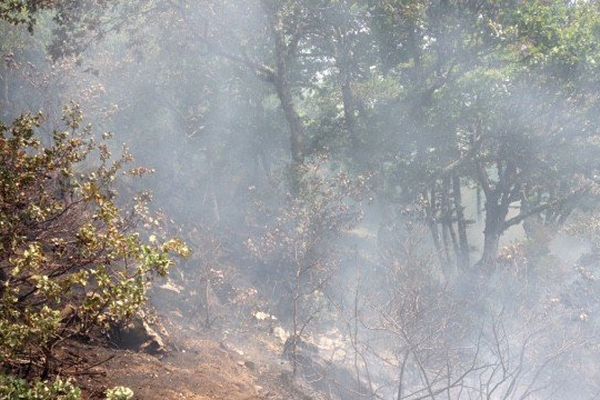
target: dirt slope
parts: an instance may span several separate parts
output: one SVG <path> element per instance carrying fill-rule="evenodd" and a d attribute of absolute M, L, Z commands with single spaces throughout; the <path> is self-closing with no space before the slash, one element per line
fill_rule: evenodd
<path fill-rule="evenodd" d="M 197 400 L 248 400 L 261 399 L 256 388 L 256 378 L 241 360 L 237 360 L 232 352 L 225 350 L 219 344 L 209 341 L 199 341 L 198 346 L 187 351 L 174 351 L 160 359 L 151 355 L 127 351 L 118 351 L 106 349 L 88 349 L 96 352 L 98 358 L 103 359 L 115 355 L 112 359 L 102 365 L 95 368 L 95 372 L 102 373 L 103 377 L 94 384 L 90 378 L 91 387 L 96 394 L 107 386 L 120 385 L 131 387 L 136 394 L 136 399 L 159 400 L 184 399 Z"/>
<path fill-rule="evenodd" d="M 285 369 L 269 355 L 269 349 L 259 348 L 249 354 L 238 349 L 232 344 L 206 339 L 200 339 L 192 335 L 172 343 L 174 349 L 164 356 L 158 356 L 127 350 L 119 350 L 96 346 L 77 346 L 76 350 L 79 356 L 93 364 L 103 360 L 109 360 L 92 368 L 82 366 L 83 371 L 76 380 L 84 389 L 86 399 L 103 399 L 103 394 L 107 388 L 120 385 L 129 387 L 135 391 L 135 400 L 174 400 L 179 399 L 202 400 L 291 400 L 308 398 L 289 383 Z M 261 358 L 261 353 L 266 355 Z"/>

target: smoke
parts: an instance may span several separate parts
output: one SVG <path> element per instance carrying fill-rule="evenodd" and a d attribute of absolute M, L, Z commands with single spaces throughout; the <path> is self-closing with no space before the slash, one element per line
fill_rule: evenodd
<path fill-rule="evenodd" d="M 127 142 L 138 163 L 157 170 L 140 185 L 154 192 L 154 206 L 173 219 L 172 227 L 193 245 L 195 256 L 169 279 L 180 298 L 157 293 L 155 305 L 164 313 L 182 309 L 187 317 L 179 323 L 202 327 L 204 335 L 227 336 L 222 332 L 249 327 L 268 336 L 274 326 L 253 325 L 254 312 L 265 312 L 290 336 L 299 376 L 319 376 L 317 388 L 335 399 L 419 399 L 430 398 L 589 399 L 598 391 L 596 259 L 581 257 L 598 249 L 575 233 L 563 232 L 563 216 L 539 213 L 519 220 L 524 213 L 588 187 L 597 162 L 595 147 L 586 143 L 597 119 L 590 108 L 561 82 L 512 79 L 514 65 L 505 65 L 503 39 L 488 33 L 495 25 L 476 22 L 501 16 L 495 6 L 479 15 L 467 7 L 454 7 L 448 15 L 431 5 L 428 12 L 401 6 L 389 15 L 369 2 L 229 2 L 159 1 L 126 4 L 98 9 L 88 31 L 76 40 L 87 45 L 78 53 L 52 59 L 45 50 L 55 48 L 56 23 L 47 13 L 40 17 L 33 37 L 22 28 L 0 25 L 2 119 L 7 122 L 23 111 L 41 111 L 57 126 L 62 105 L 74 99 L 98 132 L 115 132 L 115 149 Z M 482 272 L 474 262 L 462 266 L 461 251 L 474 261 L 483 256 L 492 200 L 482 183 L 481 170 L 495 191 L 506 183 L 510 197 L 500 224 L 519 219 L 499 232 L 498 265 Z M 305 189 L 294 192 L 293 111 L 302 122 L 306 159 Z M 579 213 L 584 217 L 596 206 L 591 198 L 576 213 L 568 198 L 566 218 Z M 590 72 L 576 69 L 566 78 L 583 85 Z M 446 176 L 440 174 L 463 157 L 468 159 Z M 279 54 L 278 30 L 284 30 L 284 54 Z M 292 95 L 292 105 L 286 104 L 286 84 Z M 84 6 L 69 11 L 87 14 Z"/>

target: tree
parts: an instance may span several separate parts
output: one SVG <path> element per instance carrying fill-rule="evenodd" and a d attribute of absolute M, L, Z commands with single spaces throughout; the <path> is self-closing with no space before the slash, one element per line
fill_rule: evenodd
<path fill-rule="evenodd" d="M 571 71 L 579 70 L 588 79 L 594 76 L 585 72 L 596 55 L 598 21 L 592 4 L 574 8 L 559 2 L 548 5 L 537 3 L 523 7 L 515 13 L 515 43 L 518 47 L 518 54 L 513 54 L 513 61 L 492 80 L 500 90 L 479 94 L 483 107 L 493 107 L 494 111 L 484 116 L 481 112 L 471 121 L 472 147 L 474 155 L 475 180 L 482 189 L 486 199 L 485 243 L 480 264 L 492 264 L 497 254 L 499 237 L 509 228 L 533 217 L 559 227 L 593 187 L 598 164 L 594 161 L 599 147 L 589 143 L 594 143 L 596 121 L 588 113 L 597 106 L 595 97 L 587 95 L 587 83 L 582 86 L 580 74 Z M 509 215 L 509 208 L 518 207 L 517 215 Z M 504 79 L 504 86 L 498 86 L 497 78 Z M 574 159 L 571 154 L 581 154 L 582 159 Z"/>

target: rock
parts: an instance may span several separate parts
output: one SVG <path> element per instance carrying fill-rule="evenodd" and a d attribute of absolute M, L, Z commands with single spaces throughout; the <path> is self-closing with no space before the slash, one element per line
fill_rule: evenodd
<path fill-rule="evenodd" d="M 258 321 L 263 321 L 270 320 L 274 321 L 278 319 L 273 315 L 260 311 L 258 311 L 253 314 L 254 318 Z"/>
<path fill-rule="evenodd" d="M 244 362 L 244 366 L 249 369 L 253 371 L 257 370 L 256 369 L 256 364 L 253 362 L 248 360 Z"/>
<path fill-rule="evenodd" d="M 168 281 L 162 285 L 155 287 L 158 289 L 172 292 L 178 295 L 182 293 L 183 288 L 182 287 L 177 285 L 170 281 Z"/>
<path fill-rule="evenodd" d="M 167 351 L 167 347 L 163 338 L 156 330 L 151 327 L 145 319 L 141 315 L 137 315 L 126 324 L 114 327 L 111 335 L 118 346 L 128 349 L 146 352 L 152 354 L 160 354 Z"/>
<path fill-rule="evenodd" d="M 244 367 L 250 370 L 255 371 L 257 368 L 256 364 L 252 361 L 247 360 L 245 361 L 239 360 L 241 361 L 237 361 L 237 365 L 241 367 Z"/>
<path fill-rule="evenodd" d="M 273 328 L 272 332 L 275 337 L 282 343 L 280 344 L 285 344 L 288 339 L 289 339 L 290 335 L 285 329 L 280 326 L 278 326 Z"/>
<path fill-rule="evenodd" d="M 151 327 L 144 320 L 143 326 L 147 339 L 140 348 L 140 350 L 145 351 L 152 354 L 163 353 L 167 351 L 166 345 L 162 337 Z"/>

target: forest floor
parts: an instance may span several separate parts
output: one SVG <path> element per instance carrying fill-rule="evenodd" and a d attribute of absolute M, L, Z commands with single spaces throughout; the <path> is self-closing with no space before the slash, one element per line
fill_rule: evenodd
<path fill-rule="evenodd" d="M 203 400 L 288 400 L 312 398 L 300 393 L 298 388 L 289 383 L 289 363 L 280 357 L 281 346 L 276 339 L 268 339 L 268 335 L 246 332 L 243 338 L 239 335 L 229 340 L 215 340 L 202 330 L 169 321 L 169 352 L 158 356 L 136 351 L 116 349 L 95 345 L 78 344 L 72 350 L 91 365 L 103 360 L 107 361 L 86 370 L 79 375 L 78 384 L 84 388 L 85 398 L 92 399 L 102 399 L 107 388 L 120 385 L 130 387 L 135 393 L 135 400 L 171 400 L 180 399 Z M 234 343 L 243 343 L 243 350 Z"/>
<path fill-rule="evenodd" d="M 237 364 L 240 359 L 217 343 L 204 340 L 197 343 L 186 351 L 174 351 L 160 358 L 148 354 L 102 348 L 89 348 L 99 359 L 115 357 L 102 365 L 94 368 L 94 372 L 101 374 L 101 379 L 90 377 L 86 386 L 90 393 L 90 398 L 100 397 L 107 387 L 120 385 L 129 387 L 134 390 L 137 399 L 160 400 L 182 399 L 201 400 L 249 400 L 269 398 L 258 393 L 257 375 L 242 364 Z"/>

